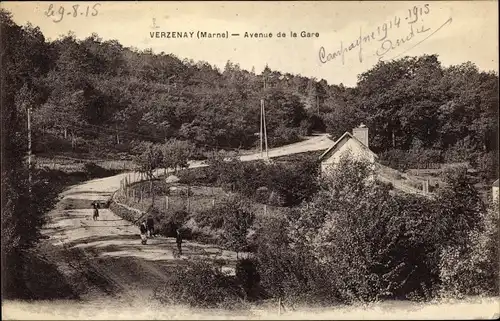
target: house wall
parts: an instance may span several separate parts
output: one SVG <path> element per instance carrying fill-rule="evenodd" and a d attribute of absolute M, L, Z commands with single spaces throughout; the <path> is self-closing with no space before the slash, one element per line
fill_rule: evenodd
<path fill-rule="evenodd" d="M 499 198 L 499 187 L 493 186 L 492 189 L 492 195 L 493 201 L 498 200 Z"/>
<path fill-rule="evenodd" d="M 375 156 L 364 149 L 355 139 L 349 138 L 345 143 L 339 144 L 340 146 L 338 149 L 333 151 L 332 155 L 321 163 L 321 168 L 322 172 L 327 171 L 329 167 L 339 162 L 340 158 L 345 152 L 350 151 L 353 158 L 369 160 L 368 161 L 372 163 L 376 162 L 375 161 Z"/>

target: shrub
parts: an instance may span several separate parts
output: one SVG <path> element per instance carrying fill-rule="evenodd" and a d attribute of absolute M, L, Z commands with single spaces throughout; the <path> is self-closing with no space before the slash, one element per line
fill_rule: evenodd
<path fill-rule="evenodd" d="M 300 128 L 296 128 L 286 127 L 281 125 L 276 128 L 271 134 L 270 132 L 269 141 L 269 147 L 276 147 L 297 142 L 299 140 L 299 136 Z"/>
<path fill-rule="evenodd" d="M 155 290 L 154 297 L 163 303 L 177 303 L 186 304 L 192 307 L 210 308 L 221 307 L 223 308 L 238 307 L 237 303 L 239 303 L 244 295 L 242 290 L 234 278 L 223 273 L 219 267 L 213 267 L 209 263 L 202 261 L 188 261 L 185 267 L 176 269 L 166 283 L 160 288 Z"/>
<path fill-rule="evenodd" d="M 230 209 L 226 202 L 221 202 L 223 203 L 218 203 L 215 207 L 195 213 L 195 218 L 196 222 L 201 226 L 199 227 L 205 227 L 205 226 L 209 227 L 213 229 L 218 229 L 222 228 L 224 221 L 224 216 Z"/>
<path fill-rule="evenodd" d="M 444 154 L 444 158 L 445 162 L 449 163 L 460 162 L 469 162 L 473 161 L 473 159 L 477 157 L 477 147 L 468 136 L 467 137 L 457 142 L 455 145 L 454 145 L 447 149 Z"/>
<path fill-rule="evenodd" d="M 179 171 L 176 175 L 179 179 L 179 183 L 188 185 L 201 184 L 207 185 L 211 185 L 215 183 L 217 178 L 209 167 L 199 167 L 197 168 L 190 168 Z"/>
<path fill-rule="evenodd" d="M 389 298 L 408 298 L 418 296 L 424 296 L 437 285 L 438 277 L 437 261 L 434 259 L 440 248 L 440 242 L 444 242 L 449 235 L 444 234 L 437 214 L 435 202 L 427 198 L 413 195 L 390 194 L 387 186 L 367 178 L 372 177 L 371 166 L 367 163 L 351 159 L 347 156 L 340 159 L 340 165 L 325 180 L 324 188 L 307 207 L 300 208 L 289 231 L 293 248 L 305 251 L 319 267 L 318 271 L 329 271 L 329 281 L 337 293 L 330 293 L 345 302 L 359 301 L 370 301 Z"/>
<path fill-rule="evenodd" d="M 484 180 L 495 180 L 498 176 L 498 157 L 497 153 L 493 152 L 488 152 L 490 153 L 485 153 L 479 154 L 473 159 L 471 165 L 475 167 L 478 171 L 479 176 Z"/>
<path fill-rule="evenodd" d="M 277 164 L 269 166 L 266 171 L 266 177 L 268 177 L 268 186 L 270 190 L 278 193 L 282 201 L 275 203 L 276 205 L 293 206 L 300 204 L 303 200 L 308 200 L 318 191 L 318 182 L 317 178 L 319 174 L 319 165 L 316 158 L 306 157 L 297 162 L 284 164 Z"/>
<path fill-rule="evenodd" d="M 180 211 L 165 213 L 160 213 L 157 209 L 153 209 L 152 215 L 153 215 L 160 226 L 159 233 L 167 237 L 176 237 L 176 230 L 183 227 L 186 222 L 187 222 L 190 214 L 184 211 Z M 185 233 L 186 233 L 186 231 L 182 231 Z"/>
<path fill-rule="evenodd" d="M 404 150 L 396 149 L 390 149 L 379 154 L 379 160 L 382 164 L 391 168 L 397 169 L 403 171 L 409 168 L 408 165 L 407 154 Z"/>
<path fill-rule="evenodd" d="M 288 236 L 289 220 L 283 216 L 272 216 L 257 220 L 255 225 L 256 231 L 251 246 L 256 248 L 255 259 L 260 281 L 257 292 L 260 297 L 269 297 L 280 298 L 289 302 L 301 302 L 316 303 L 320 301 L 331 302 L 335 300 L 335 288 L 330 285 L 328 271 L 322 269 L 308 252 L 300 248 L 291 248 Z M 290 219 L 296 219 L 291 216 Z"/>
<path fill-rule="evenodd" d="M 448 296 L 481 295 L 491 295 L 496 296 L 500 294 L 500 281 L 499 277 L 500 265 L 500 257 L 499 246 L 500 242 L 499 233 L 499 228 L 498 203 L 492 205 L 482 218 L 481 226 L 470 233 L 468 242 L 464 245 L 450 246 L 443 250 L 440 260 L 440 276 L 442 283 L 442 294 Z"/>
<path fill-rule="evenodd" d="M 248 251 L 248 244 L 247 237 L 249 233 L 249 230 L 253 224 L 255 218 L 255 214 L 248 210 L 248 206 L 239 200 L 234 200 L 226 205 L 228 210 L 223 219 L 223 231 L 221 238 L 222 243 L 229 249 L 239 252 Z"/>
<path fill-rule="evenodd" d="M 242 287 L 245 293 L 246 299 L 254 299 L 259 297 L 260 276 L 257 270 L 257 264 L 255 260 L 246 258 L 238 260 L 236 267 L 236 276 L 239 283 Z"/>
<path fill-rule="evenodd" d="M 87 175 L 88 179 L 105 177 L 110 176 L 116 174 L 116 171 L 108 170 L 92 162 L 88 162 L 90 163 L 85 163 L 84 168 L 84 170 Z"/>

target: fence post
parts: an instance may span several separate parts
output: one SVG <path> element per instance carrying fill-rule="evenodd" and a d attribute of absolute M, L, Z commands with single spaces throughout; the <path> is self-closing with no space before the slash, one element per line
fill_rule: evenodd
<path fill-rule="evenodd" d="M 427 178 L 423 183 L 423 193 L 426 194 L 429 192 L 429 181 Z"/>
<path fill-rule="evenodd" d="M 143 191 L 141 188 L 140 193 L 140 201 L 142 204 L 143 196 Z"/>
<path fill-rule="evenodd" d="M 264 204 L 264 215 L 267 215 L 267 204 Z"/>
<path fill-rule="evenodd" d="M 216 197 L 212 198 L 212 207 L 215 207 L 215 198 Z"/>
<path fill-rule="evenodd" d="M 167 211 L 169 208 L 169 197 L 167 194 L 165 197 L 165 207 Z"/>

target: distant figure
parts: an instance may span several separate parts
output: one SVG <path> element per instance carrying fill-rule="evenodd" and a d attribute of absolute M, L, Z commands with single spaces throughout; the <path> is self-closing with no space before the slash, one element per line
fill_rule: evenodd
<path fill-rule="evenodd" d="M 177 229 L 176 232 L 176 240 L 178 251 L 179 256 L 182 255 L 182 250 L 181 246 L 182 242 L 182 237 L 180 229 Z"/>
<path fill-rule="evenodd" d="M 147 229 L 148 237 L 153 237 L 154 235 L 154 220 L 152 216 L 149 216 L 147 219 L 146 226 L 147 224 Z"/>
<path fill-rule="evenodd" d="M 142 244 L 144 245 L 147 244 L 147 230 L 146 221 L 143 221 L 140 225 L 141 243 Z"/>
<path fill-rule="evenodd" d="M 98 212 L 99 207 L 99 203 L 96 201 L 95 200 L 92 204 L 93 210 L 94 208 L 93 213 L 93 220 L 96 221 L 98 219 L 99 215 L 99 210 Z"/>

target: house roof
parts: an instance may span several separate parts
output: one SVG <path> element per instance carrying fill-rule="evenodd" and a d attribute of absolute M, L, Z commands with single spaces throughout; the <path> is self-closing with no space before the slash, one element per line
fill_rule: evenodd
<path fill-rule="evenodd" d="M 349 132 L 345 132 L 340 138 L 335 141 L 333 145 L 320 156 L 319 159 L 321 161 L 327 157 L 339 146 L 341 142 L 346 141 L 349 139 L 353 139 L 358 142 L 361 147 L 376 157 L 379 157 L 358 139 L 350 133 Z"/>
<path fill-rule="evenodd" d="M 494 187 L 499 187 L 499 179 L 497 179 L 493 184 Z"/>

